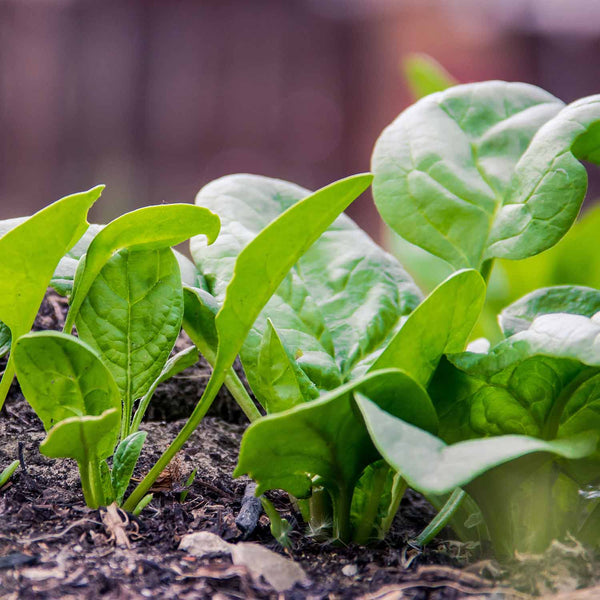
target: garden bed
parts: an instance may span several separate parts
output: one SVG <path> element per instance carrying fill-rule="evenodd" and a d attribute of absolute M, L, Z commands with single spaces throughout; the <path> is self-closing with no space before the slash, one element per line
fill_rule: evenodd
<path fill-rule="evenodd" d="M 14 383 L 0 420 L 0 465 L 5 465 L 20 455 L 24 465 L 0 493 L 0 598 L 41 598 L 275 598 L 279 595 L 263 580 L 253 578 L 246 567 L 232 564 L 230 558 L 197 558 L 178 548 L 182 536 L 196 531 L 209 531 L 232 543 L 244 538 L 236 523 L 247 481 L 231 479 L 244 426 L 238 412 L 232 411 L 226 393 L 222 394 L 212 415 L 202 422 L 149 505 L 139 517 L 85 507 L 74 462 L 53 461 L 39 454 L 38 447 L 45 434 L 42 426 Z M 270 496 L 279 510 L 295 525 L 291 537 L 293 545 L 288 555 L 303 566 L 310 582 L 284 594 L 289 598 L 368 598 L 386 600 L 405 598 L 451 599 L 460 598 L 524 598 L 527 591 L 540 593 L 573 589 L 597 581 L 594 559 L 577 546 L 554 546 L 544 558 L 522 559 L 509 580 L 507 570 L 484 558 L 486 549 L 468 547 L 452 540 L 435 543 L 422 554 L 407 544 L 431 519 L 433 511 L 417 494 L 408 494 L 385 542 L 371 548 L 327 546 L 298 534 L 304 527 L 284 494 Z M 171 413 L 168 406 L 183 407 L 186 399 L 199 393 L 207 378 L 208 367 L 202 363 L 182 373 L 159 391 L 153 415 L 167 418 L 184 416 L 179 412 Z M 138 476 L 150 467 L 181 426 L 180 420 L 146 422 L 148 441 L 138 467 Z M 35 328 L 58 328 L 64 315 L 65 302 L 53 293 L 47 295 Z M 247 540 L 257 542 L 285 556 L 285 552 L 273 540 L 264 514 Z M 193 469 L 199 472 L 183 504 L 180 500 L 184 483 Z M 512 591 L 511 584 L 524 591 Z"/>

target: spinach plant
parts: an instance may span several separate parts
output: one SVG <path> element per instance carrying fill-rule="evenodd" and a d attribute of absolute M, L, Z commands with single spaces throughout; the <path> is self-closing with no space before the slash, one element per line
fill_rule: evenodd
<path fill-rule="evenodd" d="M 77 267 L 65 329 L 70 330 L 73 322 L 77 325 L 79 339 L 63 333 L 48 332 L 23 336 L 17 340 L 14 354 L 18 377 L 25 396 L 43 422 L 48 434 L 40 449 L 47 456 L 72 458 L 78 461 L 84 495 L 89 506 L 95 507 L 115 501 L 121 503 L 146 435 L 137 430 L 152 394 L 159 383 L 197 360 L 197 350 L 190 348 L 168 359 L 180 330 L 183 313 L 182 285 L 178 263 L 169 246 L 202 232 L 211 243 L 219 231 L 219 219 L 208 210 L 190 205 L 170 205 L 144 208 L 124 215 L 98 231 L 89 244 Z M 111 472 L 105 460 L 114 454 Z M 136 399 L 140 402 L 134 417 L 133 410 Z"/>
<path fill-rule="evenodd" d="M 507 337 L 487 353 L 453 353 L 443 360 L 428 388 L 440 424 L 437 437 L 398 418 L 367 394 L 357 393 L 356 400 L 373 440 L 383 457 L 409 484 L 433 499 L 463 485 L 481 514 L 487 533 L 499 556 L 509 556 L 515 551 L 541 551 L 553 539 L 569 532 L 589 538 L 594 506 L 582 506 L 581 486 L 594 481 L 600 474 L 595 458 L 599 425 L 592 419 L 598 358 L 595 349 L 597 291 L 588 289 L 560 288 L 538 291 L 506 310 L 501 318 Z M 376 144 L 373 157 L 375 200 L 384 218 L 399 234 L 458 268 L 471 265 L 488 277 L 495 258 L 524 258 L 542 251 L 557 242 L 574 221 L 586 191 L 587 175 L 579 160 L 598 162 L 600 97 L 585 98 L 566 106 L 541 90 L 520 84 L 492 82 L 454 87 L 423 99 L 400 115 L 384 132 Z M 455 530 L 468 536 L 462 523 L 455 519 Z"/>
<path fill-rule="evenodd" d="M 420 305 L 422 295 L 398 263 L 367 237 L 348 217 L 340 216 L 295 264 L 253 324 L 239 353 L 251 387 L 269 416 L 251 425 L 243 441 L 237 473 L 249 472 L 259 483 L 259 493 L 271 487 L 281 487 L 302 500 L 301 507 L 313 530 L 324 530 L 320 524 L 328 523 L 335 538 L 365 541 L 386 531 L 406 487 L 394 480 L 385 464 L 376 465 L 376 478 L 384 481 L 378 492 L 368 484 L 377 455 L 351 399 L 355 389 L 375 389 L 387 403 L 405 418 L 435 431 L 438 425 L 422 386 L 427 384 L 438 360 L 445 351 L 462 350 L 483 300 L 485 287 L 479 274 L 471 269 L 455 274 Z M 230 293 L 227 285 L 241 248 L 259 239 L 266 223 L 308 195 L 307 191 L 289 183 L 257 176 L 237 175 L 217 180 L 199 192 L 197 203 L 220 212 L 223 235 L 209 248 L 200 240 L 192 240 L 192 253 L 217 304 Z M 189 290 L 190 305 L 199 308 L 207 302 L 208 293 Z M 443 323 L 437 331 L 426 328 L 433 318 Z M 363 513 L 356 508 L 360 503 L 371 507 Z M 415 373 L 415 381 L 398 368 Z M 190 311 L 185 318 L 194 321 Z"/>
<path fill-rule="evenodd" d="M 155 480 L 185 443 L 206 413 L 228 373 L 253 324 L 265 305 L 283 281 L 291 268 L 345 208 L 368 187 L 372 179 L 370 175 L 358 175 L 338 181 L 306 197 L 291 206 L 276 218 L 245 246 L 235 261 L 234 273 L 228 285 L 223 303 L 214 320 L 215 330 L 203 339 L 207 346 L 216 339 L 217 345 L 214 354 L 213 372 L 204 392 L 190 417 L 173 442 L 125 502 L 124 509 L 131 510 L 139 503 Z M 209 312 L 199 309 L 196 314 L 209 318 Z"/>

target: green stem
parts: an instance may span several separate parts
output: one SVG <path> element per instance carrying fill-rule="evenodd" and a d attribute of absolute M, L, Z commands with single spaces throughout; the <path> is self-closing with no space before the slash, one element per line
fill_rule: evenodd
<path fill-rule="evenodd" d="M 347 543 L 350 539 L 350 522 L 351 494 L 345 489 L 336 490 L 335 495 L 332 495 L 333 505 L 333 537 L 340 542 Z"/>
<path fill-rule="evenodd" d="M 220 388 L 223 383 L 226 373 L 213 371 L 205 390 L 194 410 L 179 433 L 173 441 L 167 448 L 149 472 L 134 490 L 123 505 L 123 509 L 130 512 L 134 510 L 155 481 L 183 446 L 199 424 L 210 407 Z"/>
<path fill-rule="evenodd" d="M 89 508 L 95 509 L 99 507 L 94 488 L 91 472 L 91 463 L 87 462 L 78 463 L 80 475 L 81 484 L 86 504 Z"/>
<path fill-rule="evenodd" d="M 260 412 L 252 400 L 233 368 L 230 368 L 229 371 L 224 380 L 225 385 L 251 423 L 262 416 Z"/>
<path fill-rule="evenodd" d="M 7 364 L 4 372 L 0 381 L 0 411 L 2 408 L 5 400 L 7 396 L 14 377 L 15 371 L 14 363 L 12 353 L 9 356 Z"/>
<path fill-rule="evenodd" d="M 368 492 L 368 499 L 363 511 L 360 521 L 353 535 L 353 541 L 360 545 L 365 545 L 372 537 L 372 533 L 382 495 L 390 468 L 386 463 L 377 467 L 373 478 L 371 488 Z"/>
<path fill-rule="evenodd" d="M 311 533 L 317 540 L 325 540 L 330 530 L 332 521 L 332 503 L 330 494 L 324 487 L 314 486 L 310 497 L 308 500 L 308 520 Z"/>
<path fill-rule="evenodd" d="M 429 524 L 412 543 L 418 547 L 422 547 L 428 544 L 447 524 L 459 507 L 466 494 L 461 488 L 457 488 L 452 493 L 448 500 L 439 512 Z"/>
<path fill-rule="evenodd" d="M 408 487 L 407 483 L 397 471 L 394 475 L 391 494 L 391 501 L 388 508 L 386 516 L 382 521 L 381 528 L 382 534 L 385 535 L 389 530 L 398 511 L 400 503 Z"/>
<path fill-rule="evenodd" d="M 490 278 L 494 263 L 494 259 L 489 259 L 485 261 L 484 261 L 481 267 L 480 272 L 486 284 L 489 282 L 489 278 Z"/>

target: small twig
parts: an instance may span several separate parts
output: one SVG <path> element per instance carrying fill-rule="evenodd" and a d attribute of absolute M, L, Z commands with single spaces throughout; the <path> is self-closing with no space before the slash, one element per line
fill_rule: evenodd
<path fill-rule="evenodd" d="M 29 474 L 25 464 L 24 455 L 24 442 L 19 440 L 18 445 L 18 458 L 20 465 L 21 471 L 22 471 L 24 475 L 28 476 Z"/>

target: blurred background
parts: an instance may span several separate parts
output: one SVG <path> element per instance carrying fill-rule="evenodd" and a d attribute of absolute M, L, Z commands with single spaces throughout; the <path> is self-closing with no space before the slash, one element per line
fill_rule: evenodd
<path fill-rule="evenodd" d="M 401 58 L 409 52 L 426 52 L 439 61 L 461 82 L 495 78 L 536 83 L 566 101 L 599 91 L 600 3 L 594 0 L 500 0 L 494 2 L 426 0 L 45 0 L 0 0 L 0 218 L 28 214 L 67 194 L 104 182 L 108 186 L 92 217 L 102 223 L 133 207 L 164 202 L 191 202 L 199 188 L 212 179 L 232 172 L 249 172 L 284 178 L 314 189 L 351 173 L 368 170 L 372 145 L 381 130 L 412 100 L 400 68 Z M 374 236 L 381 239 L 379 220 L 367 197 L 351 208 L 352 215 Z"/>

